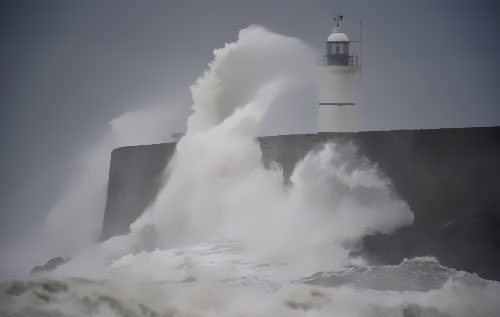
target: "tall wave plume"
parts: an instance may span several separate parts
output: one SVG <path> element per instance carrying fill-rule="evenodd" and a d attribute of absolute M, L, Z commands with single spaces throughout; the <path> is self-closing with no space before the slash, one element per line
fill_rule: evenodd
<path fill-rule="evenodd" d="M 315 52 L 299 40 L 272 33 L 261 27 L 252 26 L 241 31 L 236 42 L 214 51 L 215 58 L 207 72 L 191 87 L 194 104 L 186 135 L 178 142 L 176 154 L 167 168 L 165 184 L 154 203 L 130 228 L 136 244 L 144 248 L 166 248 L 205 240 L 228 239 L 242 241 L 253 246 L 264 247 L 284 255 L 303 255 L 306 249 L 309 256 L 328 254 L 326 263 L 344 263 L 348 253 L 363 236 L 376 232 L 388 232 L 413 221 L 413 215 L 407 205 L 394 194 L 389 181 L 380 175 L 375 166 L 357 156 L 353 146 L 328 144 L 317 151 L 308 154 L 296 167 L 291 177 L 291 184 L 286 186 L 280 166 L 264 167 L 260 147 L 256 138 L 268 112 L 276 106 L 284 112 L 295 103 L 303 101 L 304 93 L 311 97 L 305 106 L 314 112 L 315 102 L 312 83 L 315 76 Z"/>

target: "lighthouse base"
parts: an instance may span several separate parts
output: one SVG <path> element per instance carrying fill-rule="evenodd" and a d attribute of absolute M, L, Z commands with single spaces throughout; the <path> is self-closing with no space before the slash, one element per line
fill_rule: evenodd
<path fill-rule="evenodd" d="M 318 110 L 318 132 L 358 132 L 360 128 L 359 115 L 359 110 L 355 104 L 321 104 L 320 102 Z"/>

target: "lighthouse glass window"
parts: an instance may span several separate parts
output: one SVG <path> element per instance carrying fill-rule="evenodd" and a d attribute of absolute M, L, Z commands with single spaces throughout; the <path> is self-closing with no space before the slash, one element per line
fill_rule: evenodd
<path fill-rule="evenodd" d="M 348 55 L 348 43 L 342 43 L 334 42 L 332 43 L 328 43 L 328 48 L 327 53 L 331 55 Z"/>
<path fill-rule="evenodd" d="M 343 51 L 344 51 L 343 48 L 343 44 L 339 43 L 336 43 L 335 46 L 335 54 L 339 55 L 340 54 L 344 54 Z"/>

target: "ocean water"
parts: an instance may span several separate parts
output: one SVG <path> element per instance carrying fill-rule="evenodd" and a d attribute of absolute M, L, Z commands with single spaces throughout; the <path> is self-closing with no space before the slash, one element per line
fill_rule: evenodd
<path fill-rule="evenodd" d="M 500 312 L 500 283 L 482 279 L 476 275 L 441 266 L 435 258 L 425 257 L 406 260 L 399 265 L 383 266 L 370 266 L 359 259 L 351 259 L 340 269 L 301 276 L 305 259 L 289 261 L 284 257 L 269 256 L 262 252 L 252 251 L 233 241 L 214 241 L 178 248 L 129 254 L 108 262 L 100 273 L 88 276 L 76 274 L 75 263 L 69 262 L 53 272 L 35 275 L 27 279 L 3 282 L 0 287 L 0 316 L 406 316 L 498 316 Z"/>

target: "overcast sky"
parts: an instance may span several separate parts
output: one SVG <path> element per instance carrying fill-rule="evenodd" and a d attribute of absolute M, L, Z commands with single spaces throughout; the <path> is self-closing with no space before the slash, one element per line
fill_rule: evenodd
<path fill-rule="evenodd" d="M 337 11 L 346 16 L 345 30 L 352 39 L 358 39 L 360 17 L 363 24 L 362 77 L 360 91 L 360 106 L 364 128 L 370 130 L 500 125 L 500 83 L 499 2 L 484 0 L 407 0 L 328 1 L 324 0 L 260 0 L 248 1 L 226 0 L 197 1 L 53 0 L 36 1 L 13 0 L 1 2 L 0 99 L 0 238 L 4 241 L 20 230 L 29 230 L 31 225 L 40 221 L 60 195 L 75 155 L 92 145 L 107 130 L 112 119 L 127 111 L 151 105 L 173 107 L 181 119 L 188 115 L 191 102 L 189 87 L 206 68 L 214 49 L 235 40 L 239 30 L 251 24 L 262 25 L 278 33 L 299 38 L 321 51 L 332 28 L 332 16 Z"/>

